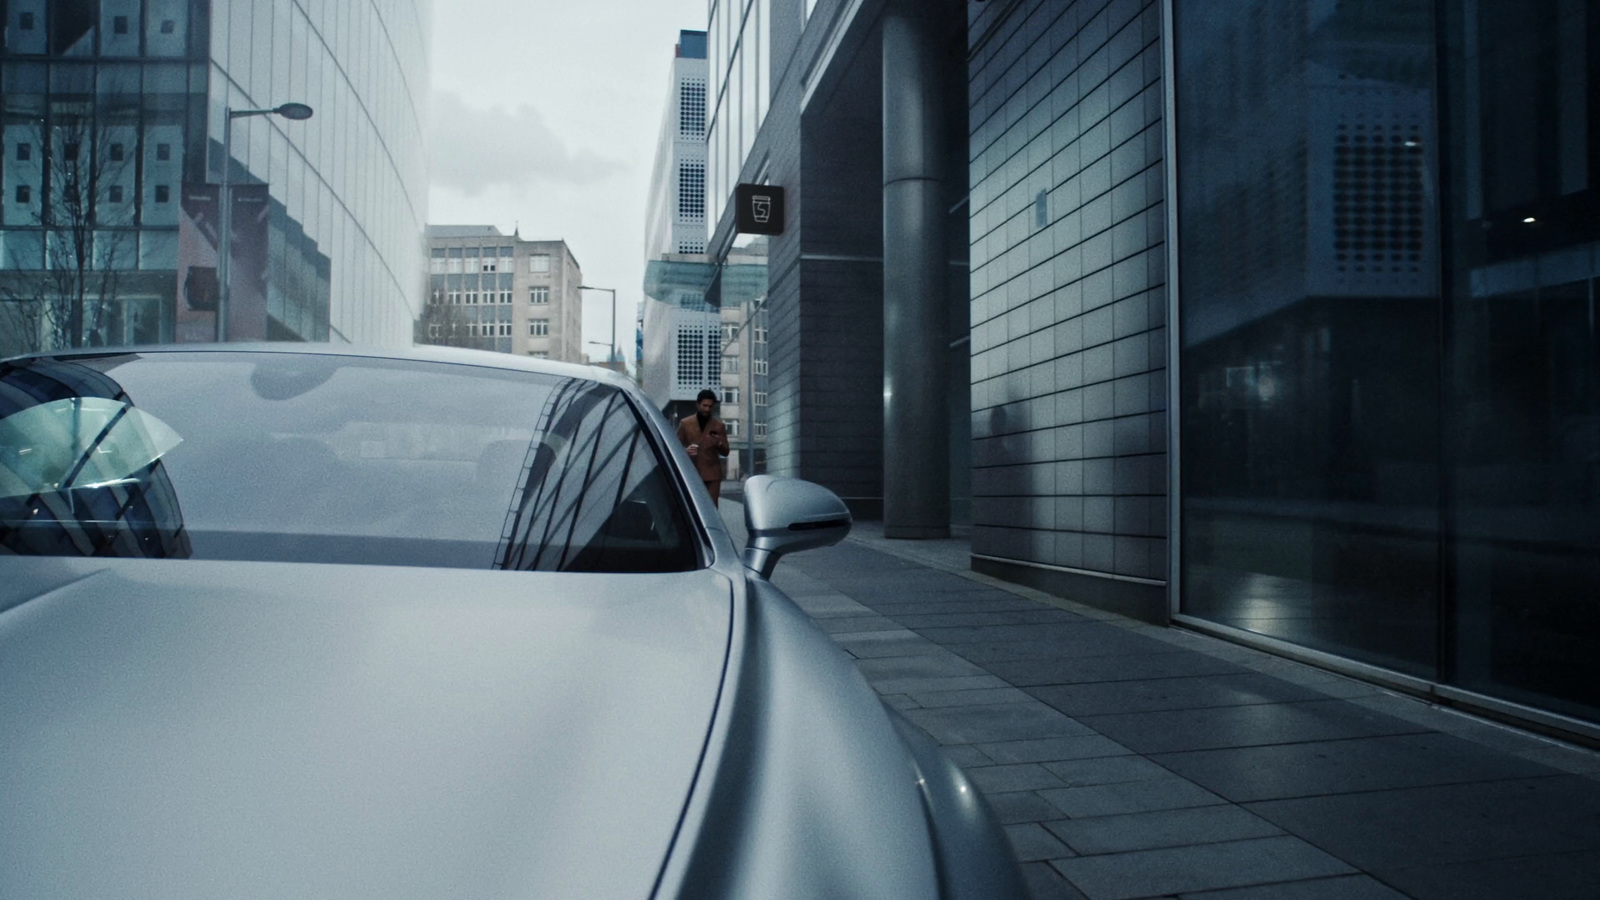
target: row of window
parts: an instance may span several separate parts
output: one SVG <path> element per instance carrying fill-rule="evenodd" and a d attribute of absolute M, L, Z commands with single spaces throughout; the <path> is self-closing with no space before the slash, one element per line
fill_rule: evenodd
<path fill-rule="evenodd" d="M 37 29 L 38 23 L 35 13 L 30 11 L 19 12 L 17 19 L 19 31 L 29 32 Z M 131 25 L 129 16 L 124 15 L 112 16 L 112 32 L 116 35 L 129 35 Z M 177 22 L 173 19 L 161 19 L 157 25 L 156 32 L 162 35 L 174 35 L 177 31 Z"/>
<path fill-rule="evenodd" d="M 723 393 L 722 402 L 729 404 L 738 404 L 740 400 L 740 389 L 736 387 L 723 387 Z M 753 405 L 757 407 L 763 407 L 768 405 L 767 392 L 755 390 L 752 394 Z"/>
<path fill-rule="evenodd" d="M 738 419 L 727 419 L 724 422 L 728 438 L 736 438 L 741 436 L 742 428 L 742 422 Z M 754 429 L 754 436 L 758 438 L 765 438 L 767 435 L 767 422 L 756 422 L 753 427 Z"/>
<path fill-rule="evenodd" d="M 61 146 L 61 158 L 66 161 L 77 161 L 81 148 L 81 141 L 64 141 Z M 110 143 L 107 147 L 108 159 L 113 162 L 122 162 L 127 160 L 127 146 L 123 143 Z M 33 144 L 29 142 L 20 142 L 15 145 L 15 160 L 21 162 L 33 161 Z M 160 161 L 172 161 L 172 145 L 168 143 L 156 143 L 155 148 L 155 160 Z"/>
<path fill-rule="evenodd" d="M 484 323 L 468 322 L 463 324 L 466 330 L 466 336 L 471 337 L 512 336 L 513 323 L 504 322 Z M 549 321 L 543 319 L 529 320 L 529 335 L 536 337 L 547 337 L 549 333 Z M 443 323 L 429 323 L 427 332 L 431 338 L 439 338 L 443 336 Z"/>
<path fill-rule="evenodd" d="M 430 302 L 437 304 L 452 305 L 509 304 L 514 303 L 514 292 L 508 289 L 479 291 L 475 290 L 443 290 L 435 289 L 430 296 Z M 529 305 L 548 305 L 550 301 L 550 290 L 546 285 L 529 288 Z"/>
<path fill-rule="evenodd" d="M 17 204 L 33 204 L 33 190 L 32 186 L 24 184 L 15 185 L 14 199 Z M 126 192 L 123 185 L 112 185 L 107 188 L 106 198 L 109 203 L 124 203 L 126 199 Z M 153 190 L 153 198 L 155 203 L 166 204 L 171 201 L 170 185 L 154 185 Z"/>
<path fill-rule="evenodd" d="M 453 248 L 436 248 L 432 250 L 430 262 L 430 274 L 467 274 L 505 272 L 513 271 L 514 248 L 510 247 L 494 248 Z M 538 275 L 548 274 L 551 270 L 551 257 L 547 254 L 536 254 L 528 257 L 528 273 Z"/>

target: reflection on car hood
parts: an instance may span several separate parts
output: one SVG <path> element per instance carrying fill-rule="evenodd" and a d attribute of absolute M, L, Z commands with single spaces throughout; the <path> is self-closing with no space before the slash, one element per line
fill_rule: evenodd
<path fill-rule="evenodd" d="M 256 563 L 7 559 L 0 598 L 0 896 L 35 898 L 162 897 L 648 897 L 683 807 L 708 731 L 727 652 L 731 586 L 712 571 L 665 575 L 544 574 Z"/>

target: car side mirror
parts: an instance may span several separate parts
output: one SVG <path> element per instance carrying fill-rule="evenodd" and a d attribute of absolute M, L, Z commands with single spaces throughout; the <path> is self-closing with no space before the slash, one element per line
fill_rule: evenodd
<path fill-rule="evenodd" d="M 744 564 L 765 578 L 770 578 L 779 560 L 787 554 L 834 545 L 845 538 L 849 533 L 853 520 L 848 508 L 832 491 L 810 482 L 794 478 L 762 475 L 749 478 L 745 485 L 745 519 L 748 541 L 744 554 Z"/>

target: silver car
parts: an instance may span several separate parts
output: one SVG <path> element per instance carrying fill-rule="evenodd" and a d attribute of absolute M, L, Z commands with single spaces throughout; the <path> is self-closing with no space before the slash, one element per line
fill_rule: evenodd
<path fill-rule="evenodd" d="M 569 898 L 655 897 L 1004 898 L 1024 895 L 1009 847 L 974 788 L 925 736 L 886 709 L 840 650 L 767 579 L 782 554 L 839 542 L 852 524 L 846 507 L 826 489 L 793 479 L 754 477 L 747 486 L 749 545 L 741 556 L 666 426 L 632 384 L 606 371 L 467 351 L 390 352 L 227 346 L 60 354 L 0 362 L 0 896 L 11 898 Z"/>

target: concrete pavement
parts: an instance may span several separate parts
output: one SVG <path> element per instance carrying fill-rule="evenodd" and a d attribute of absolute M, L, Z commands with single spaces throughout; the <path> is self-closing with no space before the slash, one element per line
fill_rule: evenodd
<path fill-rule="evenodd" d="M 1444 709 L 1344 677 L 1198 634 L 1128 620 L 969 571 L 967 541 L 887 542 L 873 523 L 860 523 L 844 545 L 793 556 L 780 564 L 774 580 L 838 642 L 882 696 L 943 745 L 986 795 L 1005 824 L 1037 898 L 1215 898 L 1221 900 L 1356 898 L 1600 898 L 1600 754 Z M 742 541 L 742 507 L 724 498 L 723 516 Z"/>

